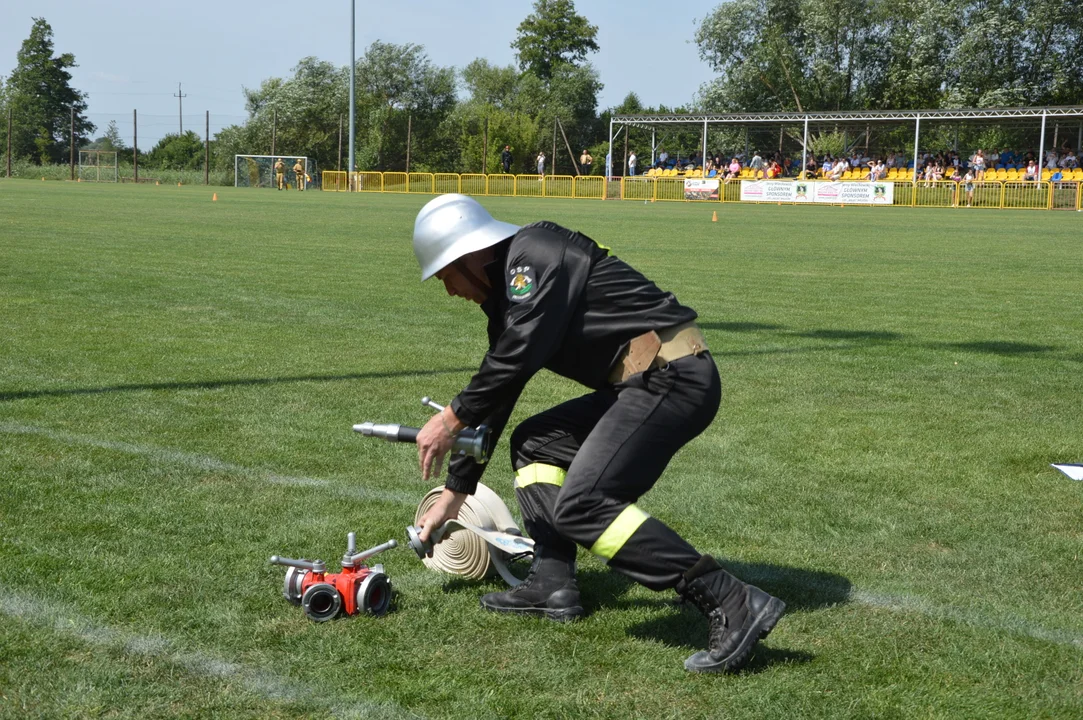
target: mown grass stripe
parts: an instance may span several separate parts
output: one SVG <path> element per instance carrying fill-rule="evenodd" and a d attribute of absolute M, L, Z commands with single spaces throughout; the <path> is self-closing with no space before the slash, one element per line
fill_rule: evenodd
<path fill-rule="evenodd" d="M 35 625 L 51 627 L 55 631 L 71 635 L 90 645 L 120 650 L 124 653 L 180 666 L 192 674 L 215 678 L 236 678 L 255 693 L 270 700 L 302 703 L 310 707 L 326 708 L 335 718 L 424 718 L 393 703 L 369 701 L 361 699 L 329 699 L 325 692 L 260 669 L 253 668 L 199 651 L 183 649 L 165 637 L 139 635 L 97 623 L 71 610 L 59 607 L 41 598 L 0 586 L 0 613 Z"/>
<path fill-rule="evenodd" d="M 263 469 L 248 467 L 224 461 L 214 457 L 165 448 L 104 439 L 91 436 L 60 431 L 12 422 L 0 422 L 0 433 L 42 437 L 61 443 L 94 447 L 122 453 L 147 457 L 208 472 L 225 472 L 262 480 L 275 484 L 299 487 L 321 487 L 345 497 L 401 504 L 415 504 L 419 499 L 413 494 L 383 489 L 352 486 L 347 488 L 338 486 L 328 479 L 282 474 Z"/>
<path fill-rule="evenodd" d="M 910 595 L 887 595 L 861 590 L 853 590 L 850 595 L 850 601 L 868 606 L 893 611 L 917 613 L 938 620 L 957 622 L 964 625 L 1025 636 L 1054 644 L 1070 646 L 1083 649 L 1083 635 L 1066 630 L 1046 628 L 1032 624 L 1019 617 L 1002 615 L 993 616 L 986 613 L 952 606 L 944 606 L 933 603 L 924 598 Z"/>

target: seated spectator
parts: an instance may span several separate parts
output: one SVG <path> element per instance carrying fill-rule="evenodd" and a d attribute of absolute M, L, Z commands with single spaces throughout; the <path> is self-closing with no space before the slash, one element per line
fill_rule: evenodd
<path fill-rule="evenodd" d="M 667 161 L 669 160 L 669 156 L 667 152 L 663 149 L 659 147 L 659 150 L 657 166 L 663 168 L 667 167 Z"/>
<path fill-rule="evenodd" d="M 1032 159 L 1028 161 L 1028 162 L 1021 179 L 1024 181 L 1037 181 L 1039 178 L 1039 171 L 1036 162 Z"/>
<path fill-rule="evenodd" d="M 726 182 L 739 177 L 741 169 L 740 163 L 736 157 L 734 157 L 729 164 L 728 171 L 725 177 Z"/>
<path fill-rule="evenodd" d="M 1077 169 L 1079 166 L 1078 159 L 1072 150 L 1068 150 L 1065 156 L 1061 161 L 1061 167 L 1068 170 Z"/>

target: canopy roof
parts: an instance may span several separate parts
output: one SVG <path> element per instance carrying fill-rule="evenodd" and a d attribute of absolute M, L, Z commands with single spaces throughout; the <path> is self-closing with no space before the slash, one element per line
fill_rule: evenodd
<path fill-rule="evenodd" d="M 759 123 L 780 125 L 803 123 L 807 120 L 811 124 L 860 124 L 928 120 L 954 121 L 983 120 L 1015 121 L 1011 124 L 1030 124 L 1044 117 L 1050 119 L 1078 119 L 1083 121 L 1083 106 L 1059 106 L 1053 107 L 961 109 L 867 111 L 839 111 L 759 113 L 689 114 L 628 114 L 612 116 L 612 123 L 648 129 L 663 125 L 678 124 L 744 124 Z"/>

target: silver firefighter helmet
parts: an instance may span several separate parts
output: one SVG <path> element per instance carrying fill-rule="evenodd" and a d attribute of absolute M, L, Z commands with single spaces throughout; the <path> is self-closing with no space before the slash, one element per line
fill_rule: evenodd
<path fill-rule="evenodd" d="M 496 220 L 473 198 L 459 194 L 445 194 L 434 199 L 423 207 L 416 218 L 413 239 L 413 249 L 422 272 L 422 281 L 426 280 L 445 267 L 463 256 L 496 244 L 518 232 L 521 227 Z"/>

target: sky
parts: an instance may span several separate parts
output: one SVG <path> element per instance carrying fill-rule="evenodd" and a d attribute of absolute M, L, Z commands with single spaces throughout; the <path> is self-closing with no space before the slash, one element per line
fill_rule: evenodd
<path fill-rule="evenodd" d="M 75 54 L 72 86 L 88 94 L 88 116 L 101 135 L 110 120 L 115 120 L 122 135 L 130 144 L 133 108 L 139 110 L 139 147 L 148 147 L 167 133 L 183 128 L 203 133 L 206 111 L 210 112 L 210 132 L 245 121 L 242 87 L 256 87 L 268 77 L 288 77 L 299 59 L 310 56 L 348 67 L 350 55 L 350 0 L 194 0 L 169 4 L 156 0 L 1 0 L 0 5 L 0 75 L 7 76 L 14 69 L 21 44 L 28 36 L 35 16 L 44 18 L 54 30 L 54 52 Z M 692 40 L 699 22 L 721 1 L 667 5 L 641 0 L 575 0 L 576 11 L 597 27 L 599 51 L 588 56 L 604 85 L 598 109 L 617 105 L 633 90 L 645 105 L 679 105 L 689 103 L 701 84 L 715 77 Z M 500 65 L 515 64 L 512 42 L 519 24 L 532 10 L 533 0 L 414 0 L 410 2 L 356 0 L 356 53 L 359 58 L 373 41 L 423 44 L 433 64 L 461 68 L 478 56 Z"/>

